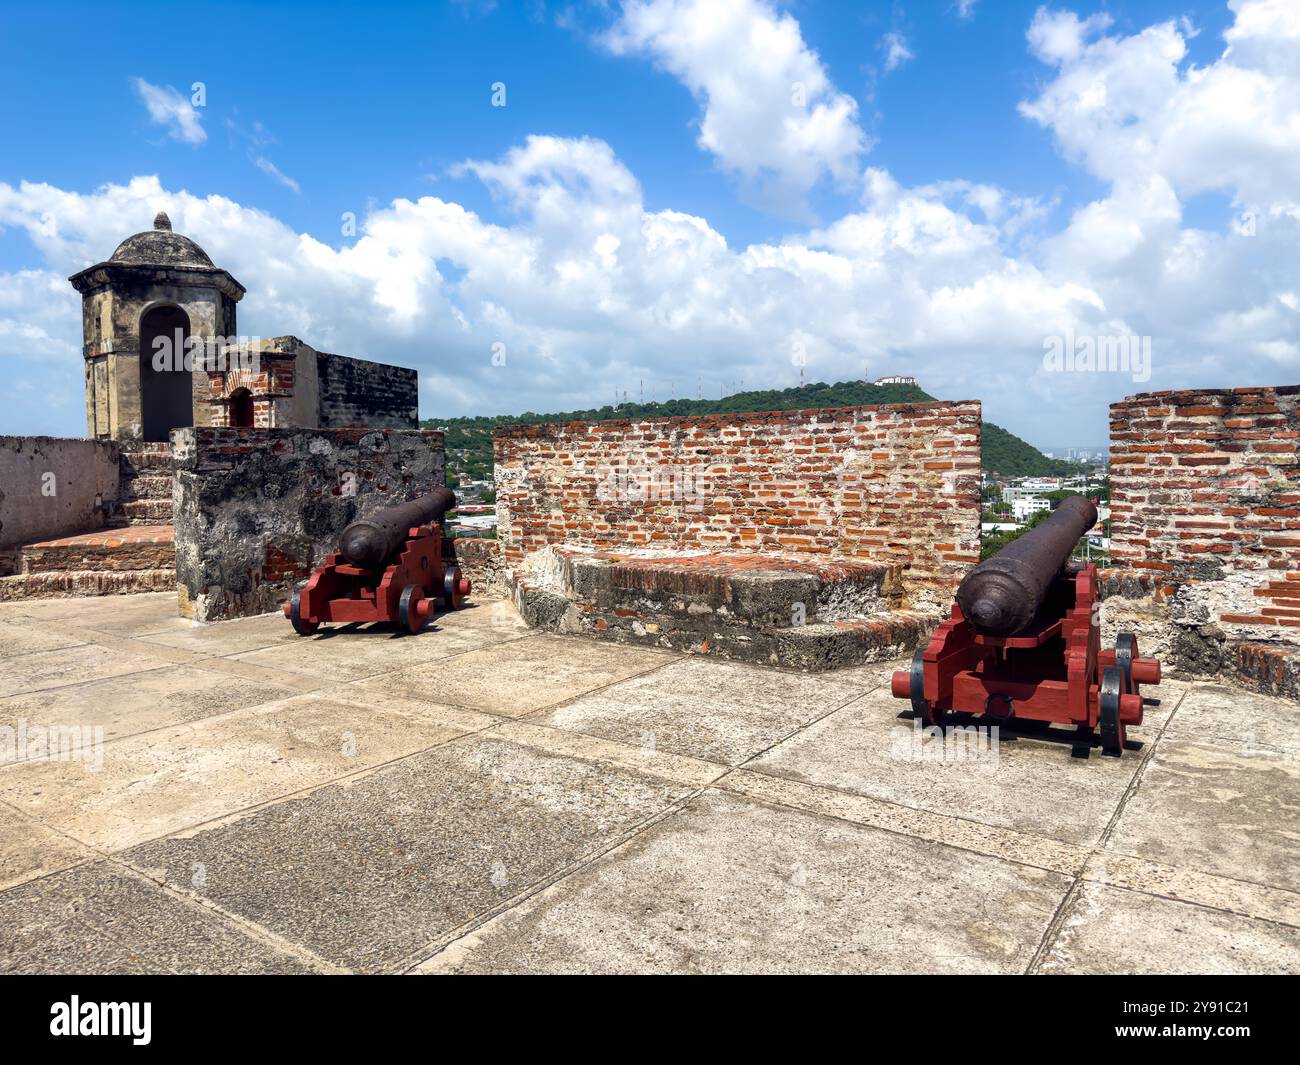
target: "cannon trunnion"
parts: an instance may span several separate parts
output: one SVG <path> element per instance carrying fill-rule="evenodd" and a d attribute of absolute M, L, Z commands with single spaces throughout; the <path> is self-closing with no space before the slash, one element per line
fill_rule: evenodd
<path fill-rule="evenodd" d="M 949 619 L 940 625 L 927 646 L 917 651 L 909 670 L 894 672 L 890 689 L 895 697 L 910 700 L 915 716 L 927 727 L 945 725 L 956 715 L 983 717 L 985 722 L 1031 731 L 1055 724 L 1076 726 L 1072 753 L 1084 758 L 1098 742 L 1105 754 L 1119 756 L 1127 746 L 1126 727 L 1142 723 L 1144 706 L 1157 703 L 1142 696 L 1141 685 L 1160 683 L 1162 667 L 1157 659 L 1139 657 L 1135 635 L 1119 634 L 1114 649 L 1101 650 L 1099 589 L 1096 565 L 1068 562 L 1074 543 L 1096 518 L 1092 503 L 1073 496 L 1061 505 L 1070 509 L 1058 522 L 1047 521 L 971 571 L 960 587 Z"/>
<path fill-rule="evenodd" d="M 300 636 L 313 635 L 323 623 L 393 622 L 414 634 L 438 610 L 458 610 L 471 591 L 470 581 L 461 576 L 450 541 L 444 536 L 440 519 L 455 505 L 455 496 L 442 487 L 416 500 L 382 509 L 347 527 L 340 536 L 340 550 L 329 555 L 326 561 L 302 587 L 296 589 L 282 610 Z"/>

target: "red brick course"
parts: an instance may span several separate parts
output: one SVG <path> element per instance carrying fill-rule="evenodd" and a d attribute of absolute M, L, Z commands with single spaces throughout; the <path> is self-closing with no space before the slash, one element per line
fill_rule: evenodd
<path fill-rule="evenodd" d="M 1221 579 L 1229 570 L 1269 571 L 1254 594 L 1261 601 L 1256 613 L 1222 613 L 1222 623 L 1300 628 L 1300 600 L 1290 574 L 1300 569 L 1300 385 L 1151 393 L 1133 396 L 1111 406 L 1112 557 L 1115 565 L 1192 582 Z"/>
<path fill-rule="evenodd" d="M 502 426 L 494 433 L 500 543 L 506 563 L 514 566 L 528 553 L 550 544 L 567 543 L 601 549 L 647 548 L 848 557 L 902 566 L 908 581 L 951 589 L 979 555 L 980 403 L 962 402 L 717 415 L 704 417 Z"/>

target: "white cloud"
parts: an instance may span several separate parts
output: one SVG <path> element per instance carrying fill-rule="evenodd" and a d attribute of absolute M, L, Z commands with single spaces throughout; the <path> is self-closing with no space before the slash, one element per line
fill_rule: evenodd
<path fill-rule="evenodd" d="M 973 17 L 977 0 L 956 0 L 956 8 L 958 16 L 963 19 L 969 19 Z"/>
<path fill-rule="evenodd" d="M 1072 11 L 1051 11 L 1041 6 L 1036 12 L 1027 35 L 1032 53 L 1044 62 L 1059 63 L 1077 58 L 1088 38 L 1107 29 L 1113 23 L 1111 16 L 1101 11 L 1082 20 Z"/>
<path fill-rule="evenodd" d="M 1230 193 L 1242 205 L 1260 208 L 1300 202 L 1300 17 L 1294 4 L 1280 5 L 1268 0 L 1235 0 L 1236 21 L 1224 36 L 1230 44 L 1219 59 L 1201 68 L 1186 63 L 1187 26 L 1174 21 L 1161 22 L 1129 37 L 1103 37 L 1089 42 L 1090 30 L 1073 15 L 1038 11 L 1028 36 L 1036 55 L 1057 68 L 1055 77 L 1036 99 L 1020 105 L 1023 114 L 1051 129 L 1068 157 L 1079 161 L 1096 176 L 1113 183 L 1153 174 L 1166 179 L 1181 199 L 1211 190 Z"/>
<path fill-rule="evenodd" d="M 826 176 L 843 183 L 855 179 L 859 161 L 869 142 L 859 125 L 857 101 L 834 88 L 817 53 L 805 44 L 797 21 L 762 0 L 635 0 L 626 4 L 616 25 L 601 39 L 614 54 L 646 54 L 690 89 L 703 108 L 697 144 L 716 157 L 720 166 L 743 179 L 748 193 L 768 205 L 801 215 L 808 191 Z"/>
<path fill-rule="evenodd" d="M 1196 69 L 1185 62 L 1185 28 L 1171 23 L 1116 37 L 1073 16 L 1036 17 L 1038 54 L 1048 57 L 1050 77 L 1024 110 L 1107 187 L 1102 197 L 1075 210 L 1065 227 L 1045 232 L 1050 206 L 992 185 L 957 178 L 909 188 L 880 167 L 860 175 L 860 204 L 841 217 L 774 242 L 732 247 L 707 219 L 673 210 L 648 210 L 636 177 L 603 140 L 533 136 L 494 159 L 465 161 L 456 173 L 485 184 L 500 209 L 495 222 L 443 197 L 399 198 L 368 213 L 353 245 L 333 245 L 226 198 L 166 189 L 153 177 L 82 193 L 34 183 L 0 186 L 0 227 L 23 231 L 43 261 L 42 268 L 0 278 L 0 353 L 11 379 L 39 383 L 65 403 L 65 412 L 12 404 L 0 417 L 28 419 L 25 430 L 80 433 L 80 316 L 66 275 L 106 256 L 121 238 L 163 210 L 249 288 L 238 322 L 245 334 L 295 333 L 320 348 L 418 367 L 425 415 L 574 409 L 600 404 L 646 380 L 648 394 L 715 394 L 722 381 L 774 388 L 797 383 L 791 341 L 806 345 L 810 381 L 909 371 L 942 398 L 983 398 L 987 417 L 1044 445 L 1097 444 L 1106 438 L 1106 403 L 1138 390 L 1286 382 L 1300 370 L 1300 214 L 1288 152 L 1300 115 L 1292 84 L 1300 63 L 1283 62 L 1291 25 L 1266 3 L 1242 3 L 1220 58 Z M 1068 333 L 1150 335 L 1155 357 L 1152 380 L 1044 372 L 1043 340 Z M 1252 222 L 1201 229 L 1186 222 L 1186 200 L 1207 188 L 1222 190 Z M 1244 129 L 1216 110 L 1202 83 L 1245 85 L 1234 101 L 1269 119 Z M 506 366 L 491 364 L 496 342 L 506 344 Z"/>
<path fill-rule="evenodd" d="M 275 164 L 263 156 L 257 154 L 253 161 L 258 168 L 278 182 L 295 193 L 301 193 L 300 185 L 296 180 L 283 173 Z"/>
<path fill-rule="evenodd" d="M 907 41 L 901 33 L 894 31 L 890 31 L 884 35 L 881 41 L 881 47 L 885 54 L 885 71 L 892 71 L 914 58 L 914 54 L 910 49 Z"/>
<path fill-rule="evenodd" d="M 780 242 L 733 249 L 704 219 L 674 211 L 647 211 L 637 181 L 603 141 L 533 137 L 497 160 L 466 163 L 463 171 L 484 181 L 515 220 L 500 226 L 441 198 L 399 199 L 367 216 L 356 244 L 335 248 L 229 199 L 166 190 L 152 177 L 82 195 L 41 184 L 0 185 L 0 226 L 22 227 L 59 278 L 106 255 L 122 236 L 122 219 L 138 219 L 142 229 L 160 208 L 248 287 L 238 323 L 243 334 L 295 333 L 322 349 L 414 365 L 422 371 L 422 409 L 429 414 L 577 407 L 604 402 L 644 377 L 663 399 L 674 383 L 679 396 L 737 379 L 779 386 L 798 381 L 789 357 L 792 336 L 805 340 L 813 380 L 860 376 L 865 359 L 875 374 L 921 367 L 952 396 L 984 395 L 1003 372 L 980 365 L 980 354 L 1007 352 L 1007 387 L 1032 372 L 1043 331 L 1098 322 L 1101 299 L 1081 283 L 1056 280 L 1003 252 L 1006 231 L 987 217 L 1014 199 L 980 185 L 904 189 L 882 170 L 869 172 L 862 208 L 829 226 Z M 74 352 L 80 324 L 72 291 L 61 279 L 42 299 L 56 305 L 62 351 Z M 23 358 L 25 348 L 0 336 L 0 355 Z M 507 366 L 492 366 L 493 343 L 506 344 Z"/>
<path fill-rule="evenodd" d="M 146 108 L 152 122 L 166 128 L 169 136 L 173 139 L 196 145 L 206 141 L 206 133 L 202 127 L 198 113 L 192 103 L 172 86 L 161 87 L 153 85 L 141 78 L 135 77 L 130 80 Z"/>

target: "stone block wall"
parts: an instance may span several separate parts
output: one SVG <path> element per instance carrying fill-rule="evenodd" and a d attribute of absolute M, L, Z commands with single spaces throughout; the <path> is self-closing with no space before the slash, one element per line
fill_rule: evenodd
<path fill-rule="evenodd" d="M 418 424 L 418 375 L 417 370 L 321 352 L 317 352 L 317 376 L 319 392 L 319 425 L 323 428 L 357 426 L 415 429 Z"/>
<path fill-rule="evenodd" d="M 406 501 L 445 483 L 442 434 L 437 431 L 372 429 L 229 429 L 206 427 L 176 430 L 172 434 L 177 582 L 182 614 L 204 622 L 277 610 L 296 584 L 337 547 L 337 537 L 349 522 L 378 507 Z"/>
<path fill-rule="evenodd" d="M 1176 672 L 1198 675 L 1228 672 L 1267 691 L 1266 676 L 1284 676 L 1277 663 L 1300 645 L 1300 386 L 1154 392 L 1131 396 L 1111 406 L 1111 554 L 1114 568 L 1105 575 L 1107 628 L 1134 627 Z"/>
<path fill-rule="evenodd" d="M 59 438 L 40 436 L 0 436 L 0 547 L 59 537 L 102 528 L 119 501 L 119 449 L 115 441 Z"/>
<path fill-rule="evenodd" d="M 981 411 L 978 401 L 599 422 L 501 426 L 494 435 L 499 540 L 506 565 L 516 567 L 531 552 L 560 543 L 597 548 L 788 553 L 865 559 L 900 565 L 912 605 L 943 608 L 963 573 L 979 556 L 979 479 Z"/>

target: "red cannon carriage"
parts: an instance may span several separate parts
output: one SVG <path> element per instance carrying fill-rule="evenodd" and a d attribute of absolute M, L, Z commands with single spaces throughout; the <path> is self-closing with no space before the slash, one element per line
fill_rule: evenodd
<path fill-rule="evenodd" d="M 323 623 L 395 622 L 414 634 L 436 610 L 458 610 L 471 591 L 470 581 L 462 577 L 441 526 L 442 516 L 455 505 L 455 497 L 448 489 L 442 488 L 416 500 L 384 509 L 347 527 L 340 538 L 340 550 L 331 554 L 305 585 L 295 590 L 282 610 L 300 636 L 313 635 Z"/>
<path fill-rule="evenodd" d="M 1074 725 L 1073 755 L 1085 758 L 1098 738 L 1104 754 L 1119 756 L 1126 747 L 1126 727 L 1142 723 L 1144 706 L 1157 703 L 1141 696 L 1141 685 L 1161 682 L 1160 661 L 1139 656 L 1135 635 L 1120 633 L 1113 650 L 1101 650 L 1099 590 L 1096 565 L 1067 562 L 1073 544 L 1096 521 L 1096 506 L 1082 497 L 1069 497 L 1047 520 L 971 571 L 960 585 L 950 619 L 939 626 L 928 645 L 917 651 L 910 670 L 895 672 L 890 686 L 894 697 L 910 699 L 914 712 L 924 725 L 943 725 L 948 714 L 974 714 L 999 724 Z"/>

